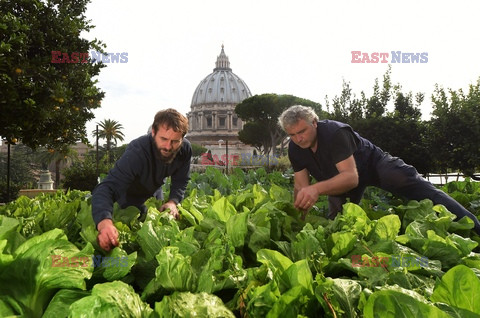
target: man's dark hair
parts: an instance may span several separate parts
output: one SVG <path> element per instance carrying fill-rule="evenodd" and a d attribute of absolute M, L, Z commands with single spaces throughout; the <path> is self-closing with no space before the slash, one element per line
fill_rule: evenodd
<path fill-rule="evenodd" d="M 153 132 L 156 134 L 158 130 L 158 128 L 164 125 L 168 128 L 172 129 L 176 132 L 181 132 L 184 137 L 188 131 L 188 119 L 183 115 L 176 110 L 171 108 L 163 110 L 156 113 L 152 127 Z"/>

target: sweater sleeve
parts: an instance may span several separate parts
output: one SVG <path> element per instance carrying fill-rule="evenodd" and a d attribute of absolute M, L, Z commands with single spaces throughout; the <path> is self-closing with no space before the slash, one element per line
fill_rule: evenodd
<path fill-rule="evenodd" d="M 172 174 L 171 179 L 171 185 L 169 197 L 169 200 L 173 200 L 177 204 L 183 200 L 185 192 L 188 182 L 190 178 L 190 164 L 192 155 L 192 151 L 190 143 L 185 143 L 184 148 L 185 154 L 182 158 L 182 162 L 177 170 Z"/>
<path fill-rule="evenodd" d="M 144 166 L 141 162 L 140 158 L 138 155 L 138 149 L 127 148 L 127 149 L 120 159 L 116 162 L 114 167 L 109 172 L 106 178 L 96 186 L 92 193 L 92 215 L 96 226 L 104 219 L 112 219 L 113 207 L 114 202 L 118 201 L 121 194 L 125 194 L 128 188 L 139 173 L 137 170 Z"/>

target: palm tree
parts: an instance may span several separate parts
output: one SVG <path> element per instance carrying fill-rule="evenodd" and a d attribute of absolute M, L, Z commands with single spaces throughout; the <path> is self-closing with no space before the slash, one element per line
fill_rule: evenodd
<path fill-rule="evenodd" d="M 124 141 L 124 135 L 122 131 L 123 126 L 115 120 L 105 119 L 98 124 L 100 128 L 98 132 L 98 138 L 106 139 L 106 149 L 110 164 L 113 160 L 111 154 L 112 141 L 116 148 L 117 145 L 117 141 Z M 96 131 L 94 131 L 92 135 L 96 136 Z"/>
<path fill-rule="evenodd" d="M 62 163 L 67 164 L 73 160 L 77 159 L 78 155 L 77 151 L 73 149 L 70 145 L 67 145 L 57 149 L 50 148 L 50 149 L 43 148 L 39 148 L 35 153 L 36 158 L 37 162 L 40 162 L 41 168 L 47 170 L 50 163 L 54 162 L 55 166 L 55 186 L 57 189 L 60 188 L 60 168 Z"/>

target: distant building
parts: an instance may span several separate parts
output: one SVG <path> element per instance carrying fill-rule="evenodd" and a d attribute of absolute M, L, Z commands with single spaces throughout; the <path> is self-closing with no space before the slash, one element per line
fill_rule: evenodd
<path fill-rule="evenodd" d="M 84 161 L 86 156 L 90 151 L 94 151 L 96 149 L 93 147 L 88 145 L 81 142 L 77 142 L 75 145 L 71 145 L 72 150 L 76 153 L 76 159 L 81 160 L 79 161 Z M 62 171 L 67 168 L 69 168 L 72 164 L 74 158 L 66 158 L 66 160 L 62 160 L 59 165 L 60 179 L 63 179 L 64 175 L 63 177 Z M 48 166 L 48 170 L 52 173 L 52 175 L 55 179 L 56 169 L 56 164 L 55 162 L 51 162 Z M 54 186 L 58 187 L 58 185 Z"/>
<path fill-rule="evenodd" d="M 83 161 L 88 153 L 95 150 L 95 148 L 80 142 L 78 142 L 74 145 L 69 146 L 76 152 L 76 158 Z M 73 158 L 67 158 L 61 161 L 59 167 L 60 175 L 60 179 L 63 179 L 62 170 L 71 166 Z M 47 165 L 47 170 L 51 172 L 53 178 L 55 178 L 56 168 L 56 163 L 53 161 Z M 5 141 L 0 144 L 0 154 L 5 155 L 6 157 L 8 150 L 8 145 Z M 11 145 L 10 149 L 10 153 L 12 158 L 14 158 L 10 160 L 16 160 L 15 153 L 17 151 L 16 146 L 23 146 L 19 143 L 15 145 Z M 27 160 L 31 163 L 35 162 L 34 156 L 30 155 L 26 157 L 23 157 L 19 160 Z M 32 171 L 34 172 L 35 178 L 40 178 L 41 169 L 39 168 Z M 58 185 L 55 185 L 55 188 L 58 188 Z"/>
<path fill-rule="evenodd" d="M 229 159 L 233 156 L 239 156 L 243 153 L 247 153 L 252 154 L 254 148 L 241 143 L 238 138 L 238 133 L 243 127 L 243 122 L 235 113 L 235 106 L 252 95 L 246 83 L 238 76 L 232 72 L 228 56 L 224 52 L 223 44 L 220 54 L 217 58 L 216 65 L 211 74 L 207 75 L 199 84 L 193 94 L 191 105 L 191 111 L 186 114 L 189 120 L 189 131 L 186 138 L 193 143 L 204 147 L 211 150 L 212 154 L 219 156 L 224 155 L 226 150 L 226 140 L 228 144 Z"/>
<path fill-rule="evenodd" d="M 4 153 L 7 154 L 8 152 L 8 143 L 4 141 L 1 141 L 0 139 L 0 153 Z M 10 152 L 14 151 L 13 150 L 14 146 L 9 147 L 11 148 Z"/>

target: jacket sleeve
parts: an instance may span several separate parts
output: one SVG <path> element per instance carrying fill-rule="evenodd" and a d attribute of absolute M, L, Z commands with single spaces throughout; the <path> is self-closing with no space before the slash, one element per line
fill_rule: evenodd
<path fill-rule="evenodd" d="M 139 149 L 131 148 L 126 150 L 120 159 L 116 162 L 114 167 L 109 172 L 106 178 L 99 184 L 95 188 L 92 193 L 92 215 L 96 226 L 104 219 L 112 219 L 113 207 L 114 202 L 118 201 L 121 195 L 125 195 L 129 186 L 140 173 L 138 170 L 146 164 L 142 164 L 138 153 Z"/>
<path fill-rule="evenodd" d="M 185 151 L 185 156 L 182 156 L 182 161 L 179 168 L 172 174 L 171 179 L 171 185 L 169 197 L 169 200 L 173 200 L 177 204 L 183 200 L 185 192 L 188 182 L 190 178 L 190 166 L 192 154 L 192 151 L 190 143 L 186 144 L 184 149 Z"/>

